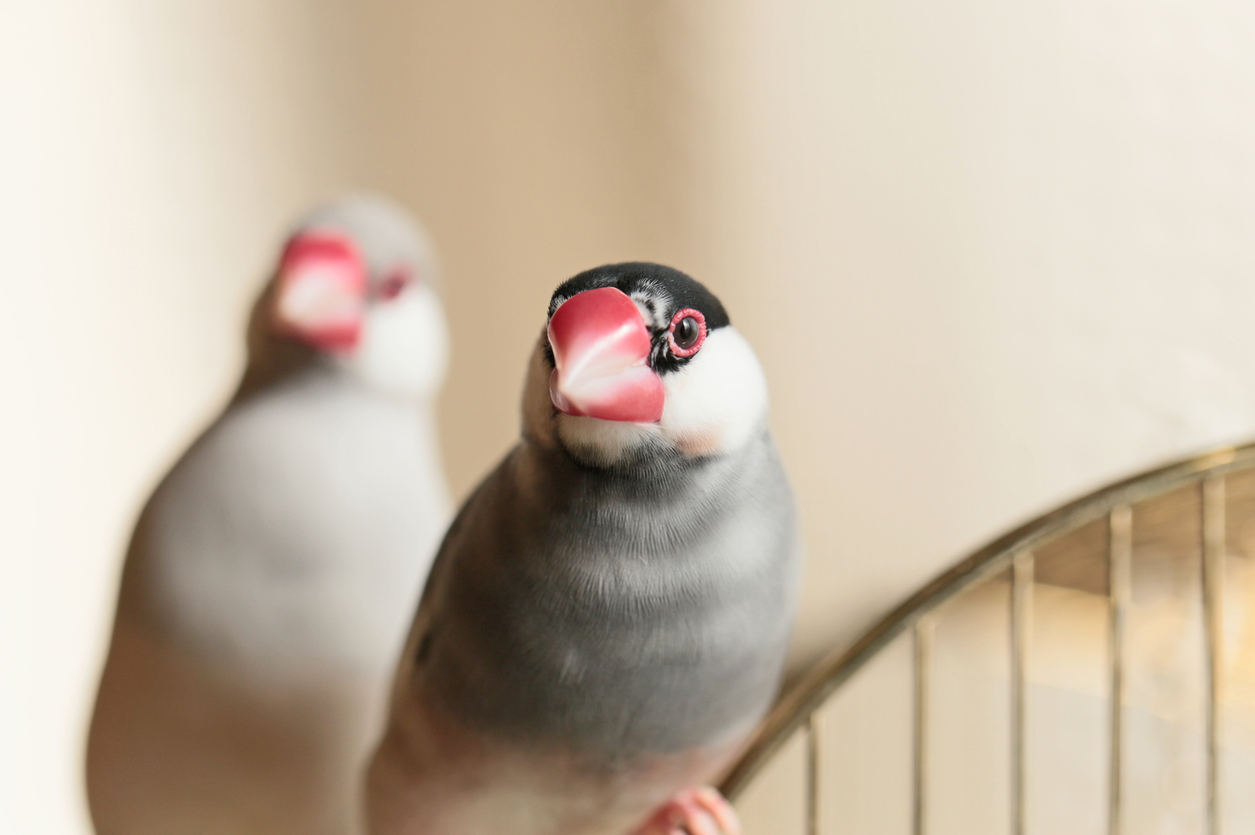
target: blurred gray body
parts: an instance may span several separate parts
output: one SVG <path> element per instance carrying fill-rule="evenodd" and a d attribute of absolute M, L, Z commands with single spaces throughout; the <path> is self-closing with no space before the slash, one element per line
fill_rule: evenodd
<path fill-rule="evenodd" d="M 790 634 L 800 555 L 791 494 L 765 426 L 746 446 L 728 455 L 691 460 L 664 448 L 642 450 L 634 462 L 606 469 L 582 466 L 559 448 L 524 440 L 467 501 L 443 543 L 420 607 L 395 688 L 392 722 L 371 769 L 372 831 L 386 835 L 429 835 L 625 833 L 681 787 L 713 779 L 745 739 L 774 696 Z"/>
<path fill-rule="evenodd" d="M 390 401 L 315 367 L 234 405 L 204 434 L 160 485 L 143 512 L 125 568 L 113 641 L 93 723 L 88 772 L 93 812 L 100 835 L 162 833 L 343 833 L 354 828 L 354 787 L 384 718 L 388 682 L 413 604 L 446 517 L 447 502 L 430 429 L 411 404 Z"/>

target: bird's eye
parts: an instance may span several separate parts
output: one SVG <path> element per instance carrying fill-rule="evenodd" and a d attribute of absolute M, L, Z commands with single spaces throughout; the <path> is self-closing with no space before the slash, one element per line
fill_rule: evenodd
<path fill-rule="evenodd" d="M 385 301 L 390 301 L 397 297 L 413 282 L 413 278 L 409 270 L 403 267 L 397 267 L 381 283 L 376 292 L 378 298 Z"/>
<path fill-rule="evenodd" d="M 676 325 L 675 336 L 677 346 L 683 349 L 690 349 L 700 335 L 699 327 L 695 318 L 691 317 L 685 317 Z"/>
<path fill-rule="evenodd" d="M 669 345 L 673 354 L 679 357 L 691 357 L 699 351 L 707 335 L 706 323 L 703 315 L 695 309 L 686 308 L 677 312 L 672 318 L 668 334 Z"/>

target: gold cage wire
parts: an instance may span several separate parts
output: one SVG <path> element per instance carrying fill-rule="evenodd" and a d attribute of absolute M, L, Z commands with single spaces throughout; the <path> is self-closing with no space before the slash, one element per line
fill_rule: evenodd
<path fill-rule="evenodd" d="M 927 584 L 848 649 L 818 665 L 785 694 L 721 788 L 740 807 L 758 787 L 774 822 L 769 829 L 746 822 L 748 835 L 868 833 L 1108 833 L 1255 833 L 1255 628 L 1245 619 L 1255 566 L 1255 444 L 1215 451 L 1119 482 L 1042 516 L 987 545 Z M 878 697 L 851 703 L 854 718 L 841 721 L 874 742 L 844 747 L 827 725 L 844 695 L 886 655 L 896 655 L 901 673 L 883 673 Z M 860 779 L 865 790 L 834 799 L 843 775 Z M 894 763 L 869 763 L 867 757 L 892 760 L 887 740 L 899 729 L 901 754 Z M 987 736 L 984 759 L 970 753 L 972 738 Z M 903 709 L 888 718 L 895 686 Z M 938 686 L 953 697 L 949 708 L 939 703 Z M 1000 672 L 970 673 L 982 663 Z M 1086 761 L 1068 747 L 1092 753 Z M 861 815 L 842 814 L 861 804 Z"/>

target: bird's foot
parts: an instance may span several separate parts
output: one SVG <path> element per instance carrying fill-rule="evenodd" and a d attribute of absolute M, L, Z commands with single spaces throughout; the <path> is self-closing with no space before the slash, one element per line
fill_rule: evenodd
<path fill-rule="evenodd" d="M 632 835 L 741 835 L 741 828 L 735 811 L 716 789 L 705 786 L 684 789 L 666 803 L 644 826 Z"/>

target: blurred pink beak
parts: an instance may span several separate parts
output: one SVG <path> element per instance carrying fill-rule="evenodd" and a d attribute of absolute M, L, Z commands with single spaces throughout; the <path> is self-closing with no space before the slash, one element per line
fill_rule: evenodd
<path fill-rule="evenodd" d="M 355 348 L 360 338 L 366 303 L 367 275 L 361 258 L 350 239 L 325 232 L 309 232 L 295 236 L 285 250 L 280 266 L 274 312 L 277 330 L 322 350 L 343 353 Z"/>
<path fill-rule="evenodd" d="M 617 288 L 607 287 L 583 292 L 564 302 L 549 320 L 548 337 L 557 366 L 551 375 L 550 392 L 553 405 L 563 413 L 609 420 L 642 423 L 657 422 L 661 417 L 665 400 L 662 382 L 647 364 L 651 348 L 650 336 L 636 304 Z"/>

